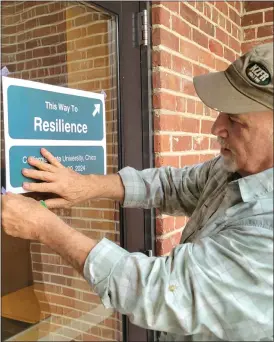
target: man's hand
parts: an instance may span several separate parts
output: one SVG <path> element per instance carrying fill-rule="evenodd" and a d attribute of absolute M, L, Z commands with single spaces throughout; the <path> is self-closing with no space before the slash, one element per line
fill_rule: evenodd
<path fill-rule="evenodd" d="M 28 158 L 28 163 L 38 170 L 28 169 L 23 169 L 22 172 L 25 177 L 31 178 L 43 181 L 43 183 L 24 183 L 23 188 L 28 191 L 34 192 L 51 193 L 56 194 L 61 197 L 45 200 L 46 205 L 50 208 L 67 208 L 85 200 L 90 199 L 108 198 L 122 202 L 124 198 L 124 187 L 120 177 L 118 174 L 103 176 L 105 175 L 82 175 L 70 169 L 63 166 L 50 152 L 43 148 L 41 151 L 42 156 L 47 159 L 49 163 L 45 163 L 33 158 Z"/>
<path fill-rule="evenodd" d="M 44 201 L 49 208 L 65 208 L 73 206 L 75 204 L 96 196 L 96 184 L 94 184 L 94 194 L 90 193 L 91 187 L 91 181 L 90 176 L 81 175 L 69 168 L 64 167 L 50 152 L 45 149 L 41 149 L 41 154 L 47 159 L 49 163 L 45 163 L 33 158 L 28 158 L 28 163 L 39 170 L 27 169 L 23 169 L 22 172 L 25 177 L 31 178 L 43 181 L 43 183 L 23 183 L 23 189 L 34 192 L 44 192 L 56 194 L 63 198 L 56 198 Z"/>
<path fill-rule="evenodd" d="M 41 205 L 38 201 L 16 194 L 7 193 L 1 197 L 2 203 L 2 227 L 7 234 L 18 238 L 33 240 L 37 240 L 45 244 L 68 261 L 79 273 L 83 272 L 84 263 L 91 249 L 95 247 L 97 241 L 91 239 L 70 227 L 66 224 L 55 214 Z"/>
<path fill-rule="evenodd" d="M 1 197 L 2 203 L 2 227 L 7 234 L 12 236 L 17 237 L 24 239 L 36 240 L 40 240 L 40 232 L 45 230 L 46 226 L 51 223 L 52 219 L 56 216 L 50 211 L 44 207 L 37 201 L 31 198 L 29 198 L 16 194 L 8 193 Z"/>

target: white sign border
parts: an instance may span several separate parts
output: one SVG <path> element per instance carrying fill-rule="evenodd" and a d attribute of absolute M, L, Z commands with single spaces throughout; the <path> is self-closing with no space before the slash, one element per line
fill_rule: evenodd
<path fill-rule="evenodd" d="M 27 80 L 19 79 L 3 76 L 2 77 L 3 107 L 4 119 L 4 134 L 5 146 L 6 186 L 6 190 L 15 193 L 25 193 L 29 192 L 20 187 L 15 188 L 10 185 L 10 168 L 9 151 L 12 146 L 53 146 L 74 146 L 78 147 L 83 146 L 87 146 L 91 147 L 96 146 L 102 146 L 104 150 L 104 175 L 107 171 L 107 162 L 106 139 L 106 126 L 105 103 L 105 99 L 104 94 L 96 93 L 75 89 L 58 86 Z M 83 140 L 66 140 L 26 139 L 14 139 L 9 136 L 8 123 L 8 102 L 7 95 L 8 87 L 12 85 L 20 86 L 22 87 L 43 90 L 58 93 L 84 97 L 101 100 L 103 105 L 102 111 L 103 115 L 103 138 L 101 141 Z"/>

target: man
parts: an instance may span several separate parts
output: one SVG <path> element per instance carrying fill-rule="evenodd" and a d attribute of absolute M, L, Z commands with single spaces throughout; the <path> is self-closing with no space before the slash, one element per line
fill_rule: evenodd
<path fill-rule="evenodd" d="M 106 307 L 111 307 L 128 316 L 133 323 L 146 328 L 162 331 L 161 340 L 171 341 L 272 340 L 273 332 L 273 132 L 273 44 L 266 44 L 257 47 L 237 60 L 224 72 L 212 73 L 194 78 L 194 84 L 198 95 L 204 103 L 221 112 L 212 128 L 212 133 L 216 135 L 221 145 L 221 156 L 202 164 L 180 169 L 168 167 L 138 171 L 128 167 L 121 170 L 118 175 L 100 176 L 96 175 L 82 176 L 64 167 L 47 151 L 42 149 L 41 154 L 48 159 L 49 165 L 30 158 L 28 162 L 39 170 L 23 170 L 24 176 L 45 181 L 44 183 L 25 183 L 23 188 L 32 191 L 57 193 L 61 198 L 45 201 L 49 208 L 68 207 L 86 199 L 105 197 L 117 200 L 127 207 L 158 208 L 163 212 L 174 215 L 187 215 L 191 217 L 182 234 L 181 244 L 174 249 L 169 257 L 148 257 L 140 253 L 132 254 L 106 239 L 98 242 L 84 236 L 67 225 L 60 219 L 33 199 L 11 194 L 2 197 L 3 204 L 2 223 L 6 232 L 14 236 L 41 241 L 68 260 L 94 287 Z"/>

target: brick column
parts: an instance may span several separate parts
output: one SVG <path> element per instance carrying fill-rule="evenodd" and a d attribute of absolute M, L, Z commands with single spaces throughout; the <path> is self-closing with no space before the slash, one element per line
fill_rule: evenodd
<path fill-rule="evenodd" d="M 202 1 L 164 2 L 152 2 L 152 19 L 153 31 L 152 35 L 153 47 L 153 97 L 155 132 L 155 152 L 156 168 L 165 165 L 180 167 L 205 161 L 218 154 L 219 148 L 214 137 L 210 134 L 211 126 L 218 113 L 203 106 L 196 94 L 192 82 L 193 76 L 217 70 L 224 70 L 230 62 L 236 59 L 241 53 L 242 34 L 241 23 L 242 3 L 238 1 L 233 2 L 215 1 Z M 167 255 L 172 248 L 179 243 L 181 234 L 187 221 L 186 217 L 172 217 L 158 214 L 156 231 L 157 239 L 157 255 Z"/>

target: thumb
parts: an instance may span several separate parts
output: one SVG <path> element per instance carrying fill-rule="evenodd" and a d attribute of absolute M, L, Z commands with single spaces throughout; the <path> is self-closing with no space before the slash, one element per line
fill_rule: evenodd
<path fill-rule="evenodd" d="M 69 202 L 67 200 L 60 198 L 55 198 L 53 199 L 49 199 L 44 201 L 46 205 L 49 209 L 66 208 Z"/>

